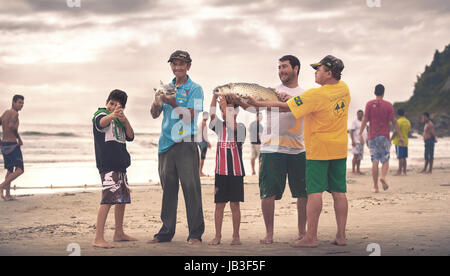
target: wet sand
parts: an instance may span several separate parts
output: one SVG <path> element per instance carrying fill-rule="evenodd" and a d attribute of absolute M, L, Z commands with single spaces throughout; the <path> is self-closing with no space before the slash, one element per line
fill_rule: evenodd
<path fill-rule="evenodd" d="M 294 248 L 289 245 L 297 236 L 297 222 L 296 205 L 287 186 L 283 199 L 276 202 L 274 243 L 269 245 L 260 245 L 259 240 L 265 236 L 265 228 L 261 212 L 257 177 L 247 176 L 245 180 L 245 202 L 241 204 L 242 223 L 240 231 L 242 246 L 230 246 L 232 232 L 231 213 L 228 205 L 225 212 L 222 235 L 222 244 L 218 246 L 211 246 L 207 244 L 214 236 L 214 220 L 213 185 L 202 186 L 203 203 L 205 222 L 205 231 L 202 245 L 190 246 L 186 243 L 187 227 L 184 200 L 180 188 L 177 231 L 172 243 L 146 244 L 161 227 L 160 212 L 162 192 L 160 188 L 133 188 L 132 193 L 132 204 L 127 206 L 125 214 L 125 232 L 139 240 L 135 242 L 114 243 L 117 248 L 109 249 L 94 248 L 91 244 L 95 234 L 95 226 L 101 191 L 44 195 L 22 196 L 11 202 L 0 201 L 0 255 L 69 255 L 67 248 L 70 243 L 77 243 L 80 247 L 80 255 L 151 255 L 170 256 L 174 255 L 195 256 L 243 256 L 254 255 L 258 256 L 299 255 L 369 255 L 367 248 L 369 244 L 375 243 L 380 245 L 380 255 L 450 255 L 450 168 L 436 168 L 432 175 L 418 174 L 419 168 L 410 169 L 407 176 L 393 176 L 396 168 L 392 168 L 387 180 L 391 188 L 378 194 L 373 194 L 371 176 L 368 170 L 363 170 L 367 175 L 359 176 L 347 173 L 348 185 L 349 214 L 347 226 L 347 246 L 339 247 L 330 244 L 335 235 L 336 229 L 332 198 L 330 194 L 324 193 L 323 199 L 324 204 L 319 224 L 319 244 L 317 248 L 302 249 Z M 107 221 L 105 237 L 108 241 L 112 241 L 114 222 L 114 214 L 112 208 Z M 202 183 L 214 183 L 213 178 L 204 177 Z"/>

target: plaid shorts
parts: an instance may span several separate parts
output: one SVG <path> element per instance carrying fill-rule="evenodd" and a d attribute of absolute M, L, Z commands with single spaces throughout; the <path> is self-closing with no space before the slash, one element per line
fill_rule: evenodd
<path fill-rule="evenodd" d="M 385 163 L 389 161 L 390 157 L 390 148 L 391 144 L 389 140 L 384 136 L 378 136 L 368 141 L 369 145 L 371 157 L 371 161 L 374 162 L 378 162 Z"/>

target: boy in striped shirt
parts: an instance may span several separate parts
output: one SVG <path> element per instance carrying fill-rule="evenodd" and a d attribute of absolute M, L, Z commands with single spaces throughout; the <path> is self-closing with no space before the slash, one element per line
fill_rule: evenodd
<path fill-rule="evenodd" d="M 243 180 L 245 173 L 242 158 L 242 145 L 246 137 L 246 129 L 244 124 L 235 122 L 240 107 L 227 102 L 225 98 L 214 94 L 212 98 L 210 114 L 211 121 L 209 126 L 218 136 L 216 155 L 215 180 L 215 201 L 216 205 L 215 212 L 215 225 L 216 231 L 215 238 L 208 244 L 213 245 L 219 245 L 221 240 L 221 232 L 224 210 L 227 202 L 230 202 L 230 207 L 232 212 L 233 234 L 231 245 L 240 245 L 239 230 L 241 217 L 240 210 L 240 202 L 244 202 L 244 193 Z M 222 114 L 223 121 L 217 118 L 215 111 L 217 101 Z"/>

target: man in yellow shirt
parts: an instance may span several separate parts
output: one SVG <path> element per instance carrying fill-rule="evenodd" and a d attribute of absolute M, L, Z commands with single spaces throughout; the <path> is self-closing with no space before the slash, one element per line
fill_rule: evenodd
<path fill-rule="evenodd" d="M 315 81 L 322 87 L 310 89 L 298 96 L 291 98 L 285 102 L 261 102 L 249 97 L 249 104 L 260 107 L 278 107 L 281 112 L 291 112 L 297 118 L 304 117 L 305 123 L 306 169 L 306 190 L 308 195 L 307 204 L 307 232 L 304 238 L 291 244 L 295 247 L 314 247 L 318 245 L 317 233 L 319 217 L 322 209 L 322 192 L 327 191 L 332 193 L 338 229 L 333 245 L 345 245 L 346 238 L 345 233 L 348 210 L 348 204 L 346 196 L 346 161 L 348 149 L 347 123 L 350 100 L 349 90 L 346 84 L 340 80 L 344 65 L 342 61 L 334 56 L 328 55 L 319 62 L 311 65 L 316 70 Z"/>
<path fill-rule="evenodd" d="M 399 109 L 396 114 L 400 117 L 396 120 L 399 126 L 400 133 L 404 140 L 404 144 L 402 146 L 399 142 L 399 138 L 396 134 L 394 131 L 391 140 L 395 146 L 397 157 L 399 161 L 399 167 L 397 173 L 394 175 L 399 176 L 403 173 L 406 177 L 406 172 L 407 162 L 406 160 L 408 156 L 408 136 L 410 131 L 411 125 L 410 121 L 405 117 L 405 113 L 403 109 Z"/>

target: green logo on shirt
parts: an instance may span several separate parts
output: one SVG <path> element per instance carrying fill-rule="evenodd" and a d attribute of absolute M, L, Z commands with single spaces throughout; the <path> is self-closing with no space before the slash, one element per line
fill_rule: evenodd
<path fill-rule="evenodd" d="M 294 98 L 294 100 L 298 107 L 299 106 L 303 104 L 303 103 L 301 99 L 300 100 L 300 96 L 298 96 Z"/>

